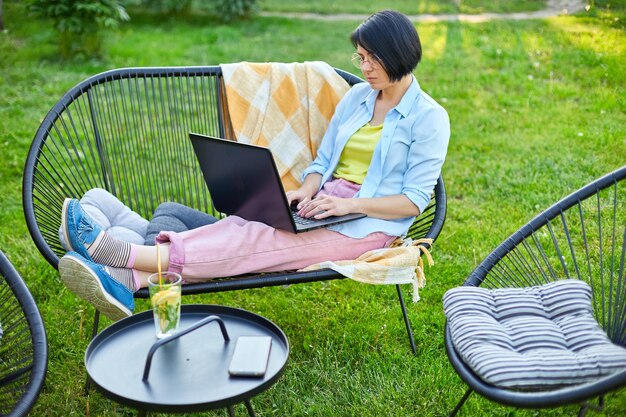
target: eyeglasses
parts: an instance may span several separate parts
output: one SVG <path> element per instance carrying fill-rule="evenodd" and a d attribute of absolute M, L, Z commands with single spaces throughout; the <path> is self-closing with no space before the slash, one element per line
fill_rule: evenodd
<path fill-rule="evenodd" d="M 369 59 L 365 59 L 360 55 L 358 53 L 354 53 L 351 60 L 353 65 L 357 68 L 361 69 L 361 67 L 364 63 L 368 63 L 372 68 L 372 69 L 376 69 L 381 67 L 381 63 L 379 58 L 374 55 L 371 55 Z"/>

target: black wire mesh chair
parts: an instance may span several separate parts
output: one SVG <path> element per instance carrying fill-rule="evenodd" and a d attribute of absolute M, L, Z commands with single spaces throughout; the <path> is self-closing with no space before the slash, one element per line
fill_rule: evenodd
<path fill-rule="evenodd" d="M 26 416 L 31 410 L 42 389 L 47 369 L 48 357 L 48 350 L 47 339 L 42 318 L 35 302 L 27 287 L 18 273 L 4 254 L 0 250 L 0 415 L 15 417 Z"/>
<path fill-rule="evenodd" d="M 584 280 L 592 289 L 592 305 L 595 318 L 614 345 L 626 347 L 626 284 L 625 277 L 626 237 L 626 165 L 567 196 L 537 216 L 509 237 L 479 264 L 466 280 L 464 285 L 492 288 L 535 286 L 561 279 L 570 278 Z M 503 389 L 486 383 L 468 367 L 454 347 L 448 325 L 446 325 L 445 344 L 448 357 L 455 370 L 470 387 L 450 415 L 455 416 L 471 393 L 475 391 L 489 399 L 502 404 L 524 408 L 544 408 L 572 404 L 581 404 L 579 416 L 583 416 L 589 408 L 601 409 L 604 404 L 604 395 L 626 385 L 626 370 L 584 384 L 539 391 L 518 391 Z M 586 401 L 594 398 L 600 398 L 597 406 Z"/>
<path fill-rule="evenodd" d="M 222 218 L 213 208 L 208 191 L 188 137 L 190 131 L 220 137 L 233 137 L 227 113 L 221 69 L 218 65 L 205 67 L 135 68 L 111 70 L 85 80 L 66 93 L 46 116 L 36 133 L 27 158 L 23 179 L 23 205 L 29 232 L 39 250 L 50 264 L 56 268 L 60 257 L 65 253 L 58 237 L 62 204 L 66 197 L 80 198 L 87 191 L 96 187 L 105 189 L 143 217 L 149 219 L 158 205 L 165 201 L 175 201 Z M 211 280 L 205 283 L 185 285 L 182 294 L 196 294 L 345 278 L 335 271 L 325 269 L 320 271 L 260 274 Z M 426 238 L 436 239 L 444 225 L 446 210 L 446 195 L 443 180 L 439 178 L 431 203 L 412 225 L 409 234 L 413 239 Z M 397 291 L 412 350 L 416 349 L 399 284 Z M 337 68 L 338 73 L 351 85 L 363 80 Z M 136 298 L 148 298 L 148 292 L 144 288 L 135 293 Z M 99 314 L 95 313 L 94 336 L 97 331 Z"/>

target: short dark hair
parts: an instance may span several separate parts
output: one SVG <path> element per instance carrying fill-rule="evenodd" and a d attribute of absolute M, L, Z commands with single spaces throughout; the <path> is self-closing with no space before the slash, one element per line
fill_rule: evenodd
<path fill-rule="evenodd" d="M 416 68 L 421 59 L 422 53 L 421 43 L 416 28 L 406 15 L 392 10 L 383 10 L 370 16 L 353 31 L 350 38 L 354 47 L 360 46 L 380 60 L 391 81 L 397 81 L 409 74 Z"/>

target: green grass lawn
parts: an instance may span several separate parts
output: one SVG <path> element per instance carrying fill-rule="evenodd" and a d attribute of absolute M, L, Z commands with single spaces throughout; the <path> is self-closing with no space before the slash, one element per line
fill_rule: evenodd
<path fill-rule="evenodd" d="M 415 73 L 423 89 L 448 109 L 453 130 L 444 171 L 449 206 L 446 224 L 432 251 L 436 264 L 426 271 L 427 283 L 417 304 L 408 305 L 418 348 L 416 357 L 410 351 L 394 288 L 368 286 L 347 280 L 187 297 L 184 303 L 215 303 L 245 308 L 271 319 L 287 333 L 292 349 L 288 368 L 275 386 L 252 401 L 258 416 L 440 416 L 451 410 L 466 389 L 447 361 L 443 343 L 444 317 L 440 300 L 447 289 L 457 286 L 496 245 L 546 206 L 592 180 L 626 163 L 626 6 L 621 2 L 595 2 L 603 7 L 586 14 L 542 20 L 472 24 L 455 22 L 418 24 L 425 56 Z M 85 376 L 83 357 L 89 338 L 93 309 L 64 289 L 56 272 L 37 251 L 27 231 L 21 205 L 21 178 L 28 147 L 41 120 L 65 91 L 92 74 L 116 67 L 220 64 L 241 61 L 290 61 L 320 60 L 356 73 L 350 62 L 352 50 L 348 37 L 356 22 L 304 21 L 262 17 L 225 26 L 200 16 L 186 19 L 131 13 L 132 20 L 106 36 L 104 58 L 63 62 L 56 57 L 54 34 L 46 22 L 31 19 L 17 2 L 4 2 L 7 31 L 0 34 L 0 179 L 0 246 L 24 277 L 42 312 L 49 338 L 50 358 L 47 380 L 33 416 L 131 416 L 134 411 L 113 403 L 94 391 L 89 397 L 83 395 Z M 575 406 L 537 412 L 503 407 L 473 395 L 463 409 L 460 416 L 570 416 L 576 414 Z M 623 416 L 626 409 L 626 389 L 607 396 L 606 416 Z M 480 6 L 519 8 L 525 2 L 463 2 Z M 422 2 L 443 13 L 456 2 Z M 147 303 L 139 300 L 137 311 L 147 309 Z M 275 2 L 264 0 L 261 4 L 269 10 Z M 354 3 L 349 10 L 364 12 Z"/>

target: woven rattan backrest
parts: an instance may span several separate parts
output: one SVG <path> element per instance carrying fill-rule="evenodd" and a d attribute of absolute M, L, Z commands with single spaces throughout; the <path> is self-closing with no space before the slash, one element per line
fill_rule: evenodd
<path fill-rule="evenodd" d="M 519 287 L 537 285 L 558 279 L 573 278 L 586 281 L 593 288 L 593 306 L 596 319 L 615 343 L 626 346 L 626 288 L 625 275 L 626 233 L 626 167 L 622 167 L 571 194 L 540 214 L 506 240 L 483 261 L 470 276 L 466 283 L 470 285 L 480 285 L 492 288 L 503 287 Z"/>
<path fill-rule="evenodd" d="M 165 201 L 174 201 L 211 212 L 210 199 L 196 162 L 188 136 L 189 130 L 222 137 L 225 131 L 221 121 L 221 107 L 218 101 L 221 77 L 218 67 L 193 69 L 127 69 L 115 70 L 92 77 L 69 91 L 49 113 L 36 135 L 25 169 L 24 199 L 27 222 L 31 211 L 36 225 L 29 224 L 30 230 L 37 229 L 53 253 L 44 253 L 49 260 L 64 252 L 57 238 L 62 201 L 67 197 L 79 198 L 88 190 L 98 187 L 110 191 L 133 210 L 148 218 L 159 203 Z"/>
<path fill-rule="evenodd" d="M 34 301 L 26 286 L 17 272 L 4 254 L 0 250 L 0 409 L 0 415 L 19 416 L 25 416 L 35 403 L 43 384 L 47 367 L 47 340 L 41 317 Z"/>

